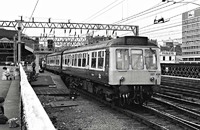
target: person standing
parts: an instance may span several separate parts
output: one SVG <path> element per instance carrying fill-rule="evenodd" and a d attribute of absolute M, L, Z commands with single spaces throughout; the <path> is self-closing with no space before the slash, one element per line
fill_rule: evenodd
<path fill-rule="evenodd" d="M 2 74 L 2 80 L 8 80 L 9 76 L 10 76 L 10 72 L 8 68 L 7 67 L 3 67 L 4 72 Z"/>
<path fill-rule="evenodd" d="M 34 60 L 31 64 L 32 66 L 32 71 L 35 72 L 35 69 L 36 65 Z"/>
<path fill-rule="evenodd" d="M 3 97 L 0 97 L 0 105 L 1 113 L 4 114 L 4 109 L 3 105 L 5 100 Z"/>

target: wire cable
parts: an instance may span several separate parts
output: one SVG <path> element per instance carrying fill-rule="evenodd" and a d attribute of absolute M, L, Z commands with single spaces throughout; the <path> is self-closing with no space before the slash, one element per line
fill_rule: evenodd
<path fill-rule="evenodd" d="M 152 7 L 148 9 L 133 15 L 118 21 L 113 24 L 115 24 L 124 23 L 122 22 L 128 21 L 128 20 L 133 18 L 139 15 L 141 15 L 146 12 L 152 10 L 150 9 L 154 9 L 167 3 L 163 3 L 162 5 L 159 4 L 163 2 L 161 2 L 158 4 L 157 4 Z"/>
<path fill-rule="evenodd" d="M 37 0 L 37 1 L 31 15 L 29 19 L 29 21 L 30 21 L 33 15 L 38 4 L 39 0 Z M 26 32 L 26 28 L 25 27 L 24 34 Z"/>
<path fill-rule="evenodd" d="M 124 0 L 120 1 L 120 2 L 113 6 L 112 5 L 115 4 L 116 2 L 120 0 L 117 0 L 103 8 L 104 8 L 92 15 L 88 18 L 83 21 L 90 21 L 103 14 L 125 1 Z M 103 10 L 105 10 L 106 8 L 108 8 L 106 11 L 103 11 Z M 112 7 L 110 7 L 111 5 Z M 109 6 L 110 8 L 108 8 Z M 102 11 L 103 11 L 103 12 Z"/>

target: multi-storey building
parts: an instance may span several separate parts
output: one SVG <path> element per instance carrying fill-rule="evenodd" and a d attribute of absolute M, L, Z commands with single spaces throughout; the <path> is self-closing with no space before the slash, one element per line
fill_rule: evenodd
<path fill-rule="evenodd" d="M 183 13 L 182 16 L 182 56 L 183 62 L 200 62 L 200 8 L 199 8 Z"/>
<path fill-rule="evenodd" d="M 180 43 L 172 41 L 165 41 L 163 45 L 164 46 L 160 46 L 160 62 L 163 63 L 179 63 L 181 60 L 181 56 L 180 58 L 182 51 L 181 53 Z"/>

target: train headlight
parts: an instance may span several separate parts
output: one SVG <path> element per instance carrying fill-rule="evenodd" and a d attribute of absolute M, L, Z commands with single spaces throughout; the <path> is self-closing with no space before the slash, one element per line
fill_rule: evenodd
<path fill-rule="evenodd" d="M 150 80 L 152 82 L 154 82 L 155 78 L 153 77 L 151 77 Z"/>
<path fill-rule="evenodd" d="M 125 79 L 122 75 L 120 79 L 119 78 L 120 86 L 121 84 Z"/>
<path fill-rule="evenodd" d="M 126 79 L 122 76 L 121 78 L 120 78 L 121 83 L 122 82 Z"/>

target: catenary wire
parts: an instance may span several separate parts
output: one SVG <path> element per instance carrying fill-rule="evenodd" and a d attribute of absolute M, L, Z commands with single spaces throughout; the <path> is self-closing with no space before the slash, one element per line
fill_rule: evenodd
<path fill-rule="evenodd" d="M 91 21 L 89 20 L 91 19 L 104 10 L 110 6 L 114 4 L 118 1 L 120 0 L 115 0 L 115 1 L 108 5 L 102 9 L 98 11 L 86 19 L 82 21 L 84 22 L 87 21 Z"/>

